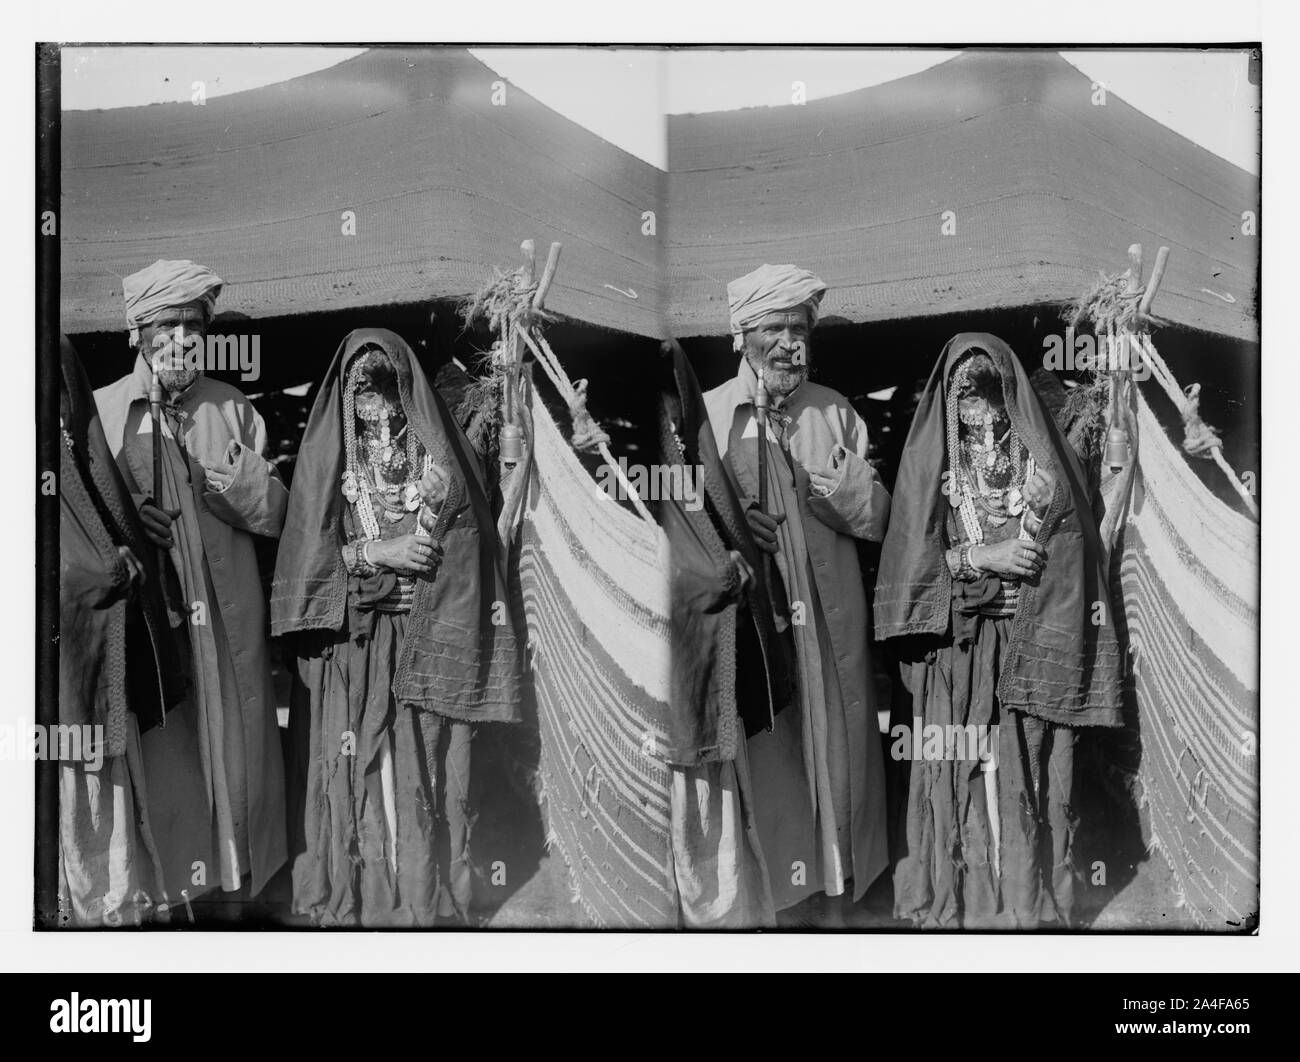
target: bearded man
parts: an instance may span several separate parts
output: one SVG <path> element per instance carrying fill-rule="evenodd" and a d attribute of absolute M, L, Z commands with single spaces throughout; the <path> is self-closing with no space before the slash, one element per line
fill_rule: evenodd
<path fill-rule="evenodd" d="M 811 362 L 811 335 L 827 285 L 809 271 L 790 265 L 765 265 L 728 285 L 731 331 L 742 358 L 735 377 L 706 394 L 705 401 L 719 451 L 730 464 L 747 499 L 746 516 L 756 542 L 772 558 L 773 578 L 781 580 L 789 603 L 798 675 L 793 704 L 747 741 L 745 750 L 754 791 L 754 814 L 776 910 L 786 909 L 814 894 L 844 895 L 851 884 L 855 903 L 887 864 L 883 758 L 875 711 L 866 633 L 867 606 L 854 539 L 881 540 L 889 514 L 890 495 L 867 459 L 868 435 L 865 423 L 841 394 L 807 380 Z M 759 436 L 760 406 L 767 430 Z"/>
<path fill-rule="evenodd" d="M 171 902 L 191 899 L 213 887 L 254 897 L 286 860 L 283 764 L 266 635 L 265 604 L 255 555 L 254 536 L 279 537 L 289 495 L 274 466 L 265 459 L 266 431 L 261 417 L 238 389 L 203 375 L 201 354 L 223 280 L 193 261 L 160 261 L 123 279 L 123 291 L 131 344 L 139 351 L 133 372 L 94 394 L 107 440 L 136 503 L 147 534 L 170 561 L 179 589 L 179 607 L 188 618 L 192 679 L 191 695 L 167 717 L 167 725 L 144 733 L 142 741 L 153 827 Z M 164 395 L 161 419 L 161 482 L 153 482 L 153 425 L 149 400 L 155 369 Z"/>

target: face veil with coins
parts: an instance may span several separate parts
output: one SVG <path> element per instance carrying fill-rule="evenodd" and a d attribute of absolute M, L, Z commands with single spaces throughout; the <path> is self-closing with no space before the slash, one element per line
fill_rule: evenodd
<path fill-rule="evenodd" d="M 369 543 L 414 533 L 429 538 L 430 563 L 438 563 L 430 534 L 442 505 L 449 500 L 454 509 L 461 495 L 460 480 L 450 480 L 409 425 L 402 403 L 394 364 L 382 346 L 371 344 L 359 350 L 348 368 L 343 394 L 345 466 L 341 490 L 350 508 L 345 514 L 351 548 L 345 551 L 345 563 L 353 576 L 371 576 L 383 594 L 379 600 L 365 599 L 384 611 L 409 611 L 416 580 L 409 571 L 369 564 Z"/>

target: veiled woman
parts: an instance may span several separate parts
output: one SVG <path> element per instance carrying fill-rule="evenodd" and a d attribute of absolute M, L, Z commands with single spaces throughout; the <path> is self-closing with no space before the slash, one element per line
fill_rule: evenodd
<path fill-rule="evenodd" d="M 473 450 L 403 340 L 384 329 L 351 332 L 336 353 L 313 406 L 295 471 L 272 595 L 273 635 L 291 635 L 298 662 L 290 719 L 290 830 L 295 912 L 308 913 L 317 924 L 425 926 L 469 918 L 472 898 L 470 772 L 471 737 L 475 724 L 519 719 L 518 652 L 491 515 Z"/>
<path fill-rule="evenodd" d="M 895 640 L 905 684 L 913 696 L 912 734 L 895 735 L 894 754 L 911 760 L 905 852 L 895 872 L 895 913 L 927 927 L 1029 928 L 1069 923 L 1075 879 L 1072 844 L 1076 823 L 1073 754 L 1077 728 L 1120 724 L 1120 660 L 1099 542 L 1079 464 L 1009 347 L 993 335 L 968 333 L 950 340 L 926 386 L 904 449 L 873 602 L 877 638 Z"/>

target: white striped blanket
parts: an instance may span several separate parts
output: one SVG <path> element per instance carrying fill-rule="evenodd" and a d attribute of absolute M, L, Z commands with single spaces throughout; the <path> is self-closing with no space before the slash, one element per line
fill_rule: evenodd
<path fill-rule="evenodd" d="M 1217 499 L 1204 487 L 1139 395 L 1139 471 L 1131 512 L 1123 530 L 1120 576 L 1132 658 L 1142 750 L 1138 776 L 1153 847 L 1162 850 L 1174 873 L 1184 903 L 1196 921 L 1208 929 L 1232 930 L 1258 912 L 1258 737 L 1259 525 Z"/>
<path fill-rule="evenodd" d="M 594 925 L 614 927 L 671 927 L 677 925 L 677 901 L 670 856 L 668 769 L 651 754 L 665 745 L 669 670 L 669 634 L 666 544 L 661 530 L 606 497 L 572 451 L 541 402 L 533 401 L 535 464 L 522 524 L 520 570 L 540 728 L 542 779 L 548 823 L 548 846 L 564 858 L 575 898 Z"/>

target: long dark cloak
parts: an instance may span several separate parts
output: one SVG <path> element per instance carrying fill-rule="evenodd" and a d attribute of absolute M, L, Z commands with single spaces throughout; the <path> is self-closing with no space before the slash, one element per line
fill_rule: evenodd
<path fill-rule="evenodd" d="M 732 469 L 719 455 L 698 381 L 681 347 L 666 343 L 672 370 L 661 391 L 661 410 L 675 425 L 684 465 L 702 470 L 703 506 L 693 511 L 674 500 L 660 507 L 660 516 L 670 547 L 672 709 L 669 729 L 670 761 L 686 766 L 729 757 L 726 720 L 738 709 L 746 737 L 772 727 L 774 717 L 792 699 L 792 647 L 777 633 L 774 614 L 789 614 L 781 584 L 767 581 L 761 553 L 750 532 Z M 720 575 L 727 550 L 738 550 L 755 575 L 741 597 Z"/>
<path fill-rule="evenodd" d="M 124 712 L 134 711 L 141 732 L 162 723 L 166 711 L 182 699 L 188 686 L 182 631 L 172 630 L 162 596 L 157 550 L 145 535 L 134 503 L 107 444 L 85 370 L 69 340 L 61 336 L 60 416 L 63 434 L 59 486 L 61 504 L 60 643 L 60 723 L 105 726 L 108 756 L 124 752 Z M 144 582 L 130 589 L 117 549 L 122 546 L 129 548 L 145 570 Z"/>
<path fill-rule="evenodd" d="M 359 329 L 346 336 L 331 362 L 314 403 L 296 465 L 272 589 L 272 636 L 322 631 L 324 643 L 346 636 L 348 578 L 340 552 L 344 544 L 342 479 L 344 470 L 343 391 L 348 363 L 366 345 L 380 346 L 394 365 L 408 428 L 454 481 L 432 536 L 444 553 L 434 577 L 418 576 L 392 689 L 399 702 L 465 721 L 518 721 L 520 709 L 520 655 L 503 566 L 481 472 L 471 446 L 403 339 L 386 329 Z M 323 640 L 296 638 L 295 649 L 310 654 Z"/>

